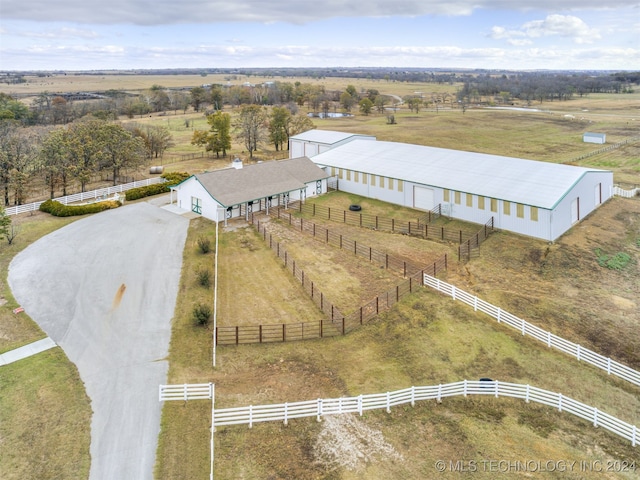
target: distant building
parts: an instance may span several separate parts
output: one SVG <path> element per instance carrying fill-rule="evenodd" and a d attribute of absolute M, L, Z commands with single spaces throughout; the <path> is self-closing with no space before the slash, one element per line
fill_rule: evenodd
<path fill-rule="evenodd" d="M 312 157 L 336 147 L 356 139 L 377 140 L 374 136 L 326 130 L 322 130 L 312 129 L 289 138 L 289 154 L 290 158 L 302 156 Z"/>
<path fill-rule="evenodd" d="M 232 167 L 194 175 L 172 188 L 172 203 L 175 194 L 177 207 L 188 210 L 214 221 L 220 221 L 243 216 L 247 219 L 250 213 L 267 209 L 280 205 L 287 205 L 289 201 L 302 200 L 308 197 L 326 193 L 328 175 L 308 158 L 301 157 L 278 161 L 272 161 L 243 166 L 238 159 L 234 160 Z"/>
<path fill-rule="evenodd" d="M 339 190 L 425 211 L 440 205 L 444 215 L 483 225 L 493 217 L 496 228 L 549 241 L 555 240 L 612 196 L 613 173 L 609 171 L 545 162 L 393 142 L 353 139 L 310 158 L 336 180 Z"/>
<path fill-rule="evenodd" d="M 606 134 L 602 133 L 585 132 L 583 135 L 583 142 L 588 143 L 605 144 L 606 142 Z"/>

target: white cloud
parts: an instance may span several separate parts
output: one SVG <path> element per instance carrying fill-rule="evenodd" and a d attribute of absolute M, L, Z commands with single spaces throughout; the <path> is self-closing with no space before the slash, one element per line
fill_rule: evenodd
<path fill-rule="evenodd" d="M 188 0 L 180 2 L 173 0 L 67 0 L 56 0 L 54 9 L 50 0 L 2 0 L 3 19 L 42 21 L 42 22 L 71 21 L 81 24 L 120 24 L 163 25 L 183 23 L 250 22 L 268 23 L 273 22 L 306 23 L 335 17 L 366 17 L 448 15 L 452 16 L 469 15 L 478 9 L 513 10 L 528 11 L 532 10 L 553 11 L 560 7 L 558 0 L 463 0 L 369 0 L 365 2 L 355 2 L 351 0 L 327 0 L 322 2 L 303 0 Z M 605 3 L 601 0 L 562 0 L 561 6 L 564 11 L 638 6 L 638 0 L 609 0 Z"/>
<path fill-rule="evenodd" d="M 528 22 L 523 25 L 518 29 L 510 30 L 500 26 L 493 27 L 489 36 L 494 39 L 507 41 L 513 45 L 523 45 L 533 43 L 528 39 L 552 36 L 558 36 L 572 39 L 575 43 L 580 44 L 592 43 L 596 40 L 601 38 L 599 31 L 590 27 L 582 20 L 576 16 L 553 14 L 548 16 L 543 20 L 536 20 Z"/>
<path fill-rule="evenodd" d="M 94 31 L 86 29 L 80 29 L 67 27 L 63 27 L 58 29 L 52 29 L 41 31 L 29 31 L 18 33 L 18 35 L 27 37 L 43 39 L 68 39 L 72 38 L 89 39 L 94 39 L 100 36 Z"/>

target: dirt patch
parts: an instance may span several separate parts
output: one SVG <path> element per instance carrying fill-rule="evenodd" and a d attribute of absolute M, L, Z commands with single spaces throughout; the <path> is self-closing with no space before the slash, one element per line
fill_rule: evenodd
<path fill-rule="evenodd" d="M 111 309 L 114 310 L 119 307 L 120 304 L 125 291 L 126 291 L 126 285 L 122 283 L 120 287 L 119 287 L 113 300 Z"/>

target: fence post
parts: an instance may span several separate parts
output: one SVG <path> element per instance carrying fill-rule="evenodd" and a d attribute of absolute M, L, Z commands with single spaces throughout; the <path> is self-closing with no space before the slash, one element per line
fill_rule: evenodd
<path fill-rule="evenodd" d="M 345 335 L 345 318 L 343 315 L 342 320 L 342 334 Z"/>
<path fill-rule="evenodd" d="M 259 327 L 259 343 L 262 343 L 262 337 L 263 339 L 262 332 L 262 324 L 260 324 Z"/>
<path fill-rule="evenodd" d="M 331 217 L 331 209 L 332 208 L 328 207 L 328 218 L 330 221 Z"/>
<path fill-rule="evenodd" d="M 239 343 L 239 326 L 236 326 L 235 329 L 235 335 L 236 345 L 240 344 Z"/>
<path fill-rule="evenodd" d="M 282 324 L 282 334 L 283 342 L 286 342 L 286 324 Z"/>
<path fill-rule="evenodd" d="M 323 320 L 321 319 L 319 320 L 320 332 L 320 338 L 323 338 Z"/>
<path fill-rule="evenodd" d="M 219 337 L 218 328 L 220 328 L 216 326 L 215 329 L 215 338 L 216 346 L 218 345 L 219 339 Z"/>
<path fill-rule="evenodd" d="M 391 219 L 392 223 L 392 232 L 395 232 L 395 222 L 394 218 Z"/>
<path fill-rule="evenodd" d="M 360 321 L 360 325 L 363 325 L 363 309 L 361 306 L 359 310 Z"/>

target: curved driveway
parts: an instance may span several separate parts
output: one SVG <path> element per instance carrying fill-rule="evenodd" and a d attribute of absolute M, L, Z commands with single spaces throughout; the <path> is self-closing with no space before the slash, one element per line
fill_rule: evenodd
<path fill-rule="evenodd" d="M 14 296 L 25 310 L 60 347 L 77 367 L 91 401 L 93 413 L 91 429 L 91 480 L 152 479 L 160 422 L 161 405 L 158 400 L 158 385 L 166 382 L 168 367 L 166 359 L 170 339 L 171 325 L 178 289 L 183 252 L 189 220 L 147 203 L 139 203 L 107 211 L 75 222 L 42 238 L 18 254 L 10 264 L 8 280 Z"/>

